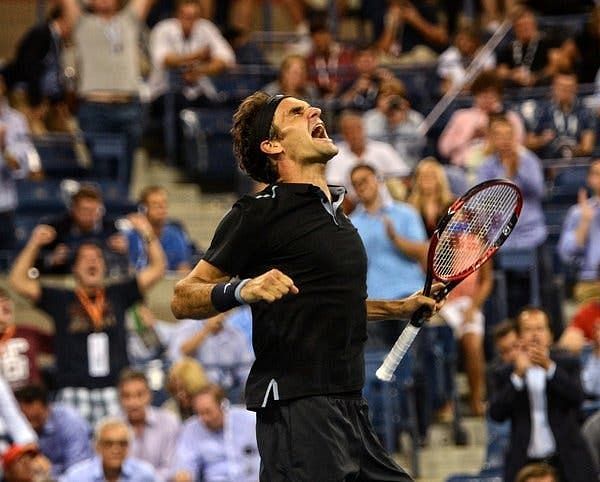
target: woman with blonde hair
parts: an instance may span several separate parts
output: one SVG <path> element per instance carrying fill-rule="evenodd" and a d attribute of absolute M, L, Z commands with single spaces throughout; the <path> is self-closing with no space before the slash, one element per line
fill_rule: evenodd
<path fill-rule="evenodd" d="M 166 387 L 171 396 L 163 405 L 163 407 L 173 411 L 183 421 L 194 414 L 192 403 L 194 396 L 209 383 L 203 368 L 195 359 L 188 357 L 183 357 L 171 366 L 168 373 Z"/>
<path fill-rule="evenodd" d="M 483 345 L 484 331 L 484 317 L 481 309 L 493 288 L 493 272 L 491 262 L 487 262 L 476 272 L 467 278 L 451 292 L 446 303 L 439 313 L 446 323 L 451 327 L 463 353 L 464 364 L 470 390 L 470 403 L 472 414 L 480 417 L 484 412 L 483 396 L 485 364 Z M 439 219 L 444 215 L 454 199 L 444 167 L 435 158 L 429 157 L 419 161 L 415 170 L 412 190 L 407 201 L 414 206 L 421 215 L 429 237 L 433 234 Z M 446 416 L 452 407 L 448 402 L 440 410 L 441 416 Z"/>

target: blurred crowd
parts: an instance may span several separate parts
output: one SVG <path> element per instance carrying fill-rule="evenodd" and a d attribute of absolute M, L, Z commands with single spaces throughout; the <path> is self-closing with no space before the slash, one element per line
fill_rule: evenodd
<path fill-rule="evenodd" d="M 416 447 L 427 445 L 431 423 L 456 421 L 455 443 L 466 443 L 459 422 L 464 415 L 483 417 L 488 432 L 487 451 L 480 476 L 501 476 L 507 481 L 590 482 L 600 475 L 600 164 L 598 117 L 600 113 L 600 8 L 590 1 L 410 0 L 336 1 L 282 0 L 279 5 L 291 28 L 286 32 L 274 32 L 268 7 L 246 0 L 215 2 L 208 0 L 48 0 L 46 18 L 15 40 L 15 53 L 0 68 L 0 266 L 7 274 L 9 289 L 0 288 L 0 457 L 6 482 L 75 481 L 257 481 L 259 469 L 253 414 L 242 407 L 244 384 L 252 364 L 252 313 L 247 306 L 204 320 L 165 321 L 152 311 L 146 295 L 161 282 L 187 274 L 204 254 L 182 220 L 169 215 L 169 193 L 163 185 L 148 185 L 133 202 L 129 190 L 138 148 L 158 144 L 160 155 L 192 180 L 208 182 L 214 164 L 239 181 L 228 188 L 250 196 L 260 188 L 218 155 L 231 156 L 231 113 L 244 96 L 258 89 L 302 98 L 319 107 L 340 150 L 325 170 L 329 183 L 347 188 L 344 207 L 363 240 L 368 257 L 367 287 L 370 298 L 393 299 L 407 296 L 424 286 L 428 244 L 437 223 L 458 196 L 479 181 L 508 178 L 519 186 L 525 198 L 520 220 L 501 252 L 452 292 L 441 311 L 424 328 L 397 379 L 394 394 L 402 401 L 389 408 L 367 367 L 367 396 L 377 432 L 391 450 L 400 450 L 399 433 L 409 429 Z M 366 359 L 379 360 L 392 345 L 407 321 L 370 323 Z M 15 307 L 16 296 L 50 316 L 51 334 L 31 325 Z M 457 372 L 465 372 L 469 395 L 461 401 L 455 384 Z M 212 114 L 226 113 L 224 124 Z"/>

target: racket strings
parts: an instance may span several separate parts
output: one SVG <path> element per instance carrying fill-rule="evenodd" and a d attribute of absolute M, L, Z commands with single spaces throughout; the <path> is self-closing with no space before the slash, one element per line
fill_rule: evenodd
<path fill-rule="evenodd" d="M 439 279 L 448 279 L 470 270 L 484 260 L 485 256 L 494 245 L 511 219 L 519 198 L 518 193 L 514 187 L 504 184 L 492 186 L 476 193 L 465 202 L 454 214 L 441 234 L 434 254 L 433 269 Z"/>

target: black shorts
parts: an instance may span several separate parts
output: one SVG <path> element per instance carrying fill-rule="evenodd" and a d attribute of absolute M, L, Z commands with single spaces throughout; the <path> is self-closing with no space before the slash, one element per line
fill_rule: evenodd
<path fill-rule="evenodd" d="M 366 401 L 359 397 L 333 396 L 314 396 L 283 402 L 276 402 L 271 406 L 257 410 L 257 441 L 261 459 L 260 482 L 286 482 L 411 481 L 411 477 L 392 459 L 376 437 L 368 417 L 368 407 Z"/>

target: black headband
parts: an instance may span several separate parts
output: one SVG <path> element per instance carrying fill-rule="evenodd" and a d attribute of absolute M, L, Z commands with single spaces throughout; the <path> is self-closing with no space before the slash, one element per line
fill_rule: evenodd
<path fill-rule="evenodd" d="M 275 112 L 280 102 L 288 96 L 279 94 L 270 97 L 260 108 L 251 127 L 249 135 L 251 148 L 257 158 L 265 154 L 261 151 L 260 144 L 265 140 L 269 139 L 269 134 Z"/>

